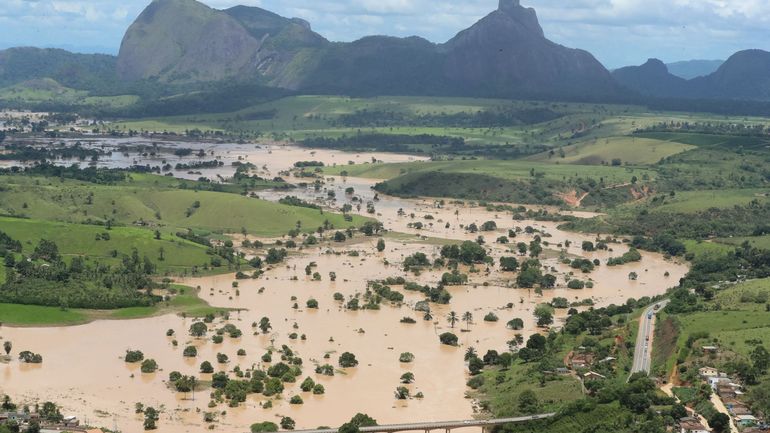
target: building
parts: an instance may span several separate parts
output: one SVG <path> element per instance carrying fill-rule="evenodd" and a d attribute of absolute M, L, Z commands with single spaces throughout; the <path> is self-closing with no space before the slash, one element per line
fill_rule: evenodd
<path fill-rule="evenodd" d="M 733 399 L 737 397 L 734 387 L 730 386 L 729 384 L 725 384 L 719 383 L 716 390 L 718 395 L 723 399 Z"/>
<path fill-rule="evenodd" d="M 728 377 L 724 375 L 719 375 L 721 376 L 714 377 L 710 377 L 708 378 L 708 382 L 711 387 L 714 391 L 716 391 L 720 385 L 727 385 L 733 381 Z"/>
<path fill-rule="evenodd" d="M 699 369 L 699 375 L 703 378 L 715 377 L 719 375 L 719 371 L 715 368 L 711 367 L 704 367 Z"/>
<path fill-rule="evenodd" d="M 591 371 L 587 372 L 583 376 L 584 381 L 588 382 L 593 381 L 606 379 L 606 377 L 598 373 Z"/>
<path fill-rule="evenodd" d="M 593 363 L 594 359 L 593 355 L 589 353 L 577 353 L 579 354 L 574 354 L 571 358 L 570 362 L 570 366 L 573 370 L 590 368 Z"/>
<path fill-rule="evenodd" d="M 752 415 L 739 415 L 734 417 L 736 425 L 740 427 L 751 427 L 756 426 L 758 422 L 757 418 Z"/>
<path fill-rule="evenodd" d="M 696 418 L 682 418 L 679 424 L 681 433 L 710 433 L 709 429 L 701 424 Z"/>
<path fill-rule="evenodd" d="M 702 350 L 707 353 L 718 353 L 719 349 L 717 346 L 702 346 Z"/>

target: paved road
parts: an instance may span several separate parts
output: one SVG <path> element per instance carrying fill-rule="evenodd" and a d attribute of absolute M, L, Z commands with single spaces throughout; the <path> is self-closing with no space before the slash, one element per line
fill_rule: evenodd
<path fill-rule="evenodd" d="M 664 308 L 670 301 L 666 300 L 649 307 L 644 311 L 640 321 L 639 333 L 638 333 L 634 355 L 633 365 L 631 370 L 631 374 L 642 372 L 649 373 L 651 369 L 652 355 L 652 345 L 655 326 L 655 313 L 660 309 Z"/>
<path fill-rule="evenodd" d="M 553 417 L 555 413 L 544 414 L 513 418 L 508 418 L 484 420 L 474 420 L 452 421 L 398 424 L 363 427 L 359 430 L 363 433 L 389 433 L 409 431 L 417 431 L 448 430 L 457 428 L 478 427 L 485 427 L 505 424 L 526 422 Z M 297 430 L 291 433 L 337 433 L 338 429 Z"/>

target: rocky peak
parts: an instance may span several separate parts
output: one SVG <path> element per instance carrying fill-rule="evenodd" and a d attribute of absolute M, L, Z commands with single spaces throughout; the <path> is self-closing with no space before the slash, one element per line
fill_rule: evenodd
<path fill-rule="evenodd" d="M 502 11 L 515 8 L 520 7 L 520 0 L 500 0 L 498 9 Z"/>
<path fill-rule="evenodd" d="M 492 15 L 497 17 L 505 21 L 512 21 L 518 27 L 525 32 L 534 34 L 544 38 L 544 33 L 538 21 L 536 11 L 532 8 L 528 8 L 524 7 L 520 4 L 520 0 L 499 0 L 499 7 Z"/>
<path fill-rule="evenodd" d="M 668 74 L 668 68 L 660 59 L 651 58 L 644 64 L 640 67 L 648 71 L 663 75 Z"/>

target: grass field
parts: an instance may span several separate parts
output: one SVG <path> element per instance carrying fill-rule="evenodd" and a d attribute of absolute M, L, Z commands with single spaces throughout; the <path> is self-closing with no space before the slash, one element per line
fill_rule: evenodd
<path fill-rule="evenodd" d="M 80 310 L 68 310 L 64 311 L 57 307 L 32 306 L 0 303 L 0 322 L 6 325 L 25 326 L 42 326 L 65 325 L 73 325 L 85 323 L 89 321 L 87 312 Z"/>
<path fill-rule="evenodd" d="M 707 255 L 724 255 L 734 250 L 734 247 L 718 242 L 712 242 L 689 240 L 684 240 L 686 251 L 693 254 L 697 257 Z"/>
<path fill-rule="evenodd" d="M 650 210 L 654 212 L 667 212 L 690 213 L 706 210 L 712 208 L 729 208 L 735 206 L 745 206 L 755 200 L 761 203 L 767 203 L 770 190 L 766 189 L 726 189 L 722 190 L 686 191 L 677 193 L 675 197 L 667 197 L 665 201 L 662 205 L 653 206 Z"/>
<path fill-rule="evenodd" d="M 33 80 L 0 89 L 0 102 L 11 103 L 36 104 L 46 102 L 63 104 L 82 105 L 105 108 L 117 108 L 130 106 L 138 102 L 140 97 L 133 95 L 101 96 L 89 96 L 88 92 L 65 87 L 54 80 L 46 78 Z"/>
<path fill-rule="evenodd" d="M 64 258 L 75 256 L 84 256 L 89 260 L 111 265 L 120 263 L 120 254 L 130 255 L 133 249 L 137 250 L 140 256 L 147 256 L 157 264 L 159 273 L 178 272 L 209 263 L 210 257 L 206 252 L 208 248 L 177 237 L 169 233 L 163 233 L 160 240 L 155 240 L 153 231 L 131 227 L 116 227 L 108 231 L 104 227 L 46 221 L 0 217 L 0 230 L 22 243 L 23 253 L 30 256 L 40 239 L 47 239 L 55 242 Z M 96 240 L 96 235 L 109 234 L 109 240 Z M 159 261 L 159 252 L 162 247 L 164 251 L 164 261 Z M 118 251 L 118 257 L 112 257 L 111 251 Z"/>
<path fill-rule="evenodd" d="M 566 180 L 577 178 L 603 178 L 608 184 L 630 182 L 632 177 L 654 179 L 656 172 L 643 168 L 592 166 L 562 164 L 553 164 L 516 160 L 452 160 L 454 161 L 417 162 L 386 164 L 371 164 L 340 166 L 325 168 L 323 173 L 333 175 L 339 175 L 343 172 L 347 172 L 349 176 L 377 179 L 391 179 L 404 174 L 436 171 L 450 173 L 463 173 L 482 174 L 509 180 L 513 180 L 531 178 L 532 172 L 547 179 Z"/>
<path fill-rule="evenodd" d="M 640 165 L 653 164 L 664 158 L 693 149 L 696 146 L 674 142 L 634 137 L 613 137 L 602 139 L 596 139 L 560 148 L 553 155 L 549 152 L 536 155 L 528 159 L 534 161 L 590 165 L 611 164 L 614 159 L 620 160 L 622 164 Z"/>
<path fill-rule="evenodd" d="M 172 297 L 169 302 L 163 302 L 152 307 L 136 307 L 105 311 L 97 310 L 70 309 L 66 310 L 56 307 L 37 306 L 0 303 L 0 323 L 11 326 L 65 326 L 82 324 L 97 320 L 123 320 L 136 319 L 168 314 L 184 314 L 189 317 L 201 317 L 211 314 L 219 314 L 229 310 L 212 307 L 195 293 L 194 289 L 180 286 L 175 286 L 179 290 L 184 290 L 184 292 Z"/>
<path fill-rule="evenodd" d="M 717 147 L 722 146 L 739 147 L 743 146 L 750 147 L 757 147 L 766 144 L 767 140 L 756 137 L 748 137 L 723 135 L 680 132 L 649 132 L 645 133 L 636 134 L 638 137 L 691 145 L 707 147 Z M 766 119 L 762 120 L 755 119 L 756 122 L 763 123 L 767 121 Z"/>
<path fill-rule="evenodd" d="M 728 238 L 723 238 L 717 239 L 717 242 L 733 246 L 740 246 L 746 242 L 748 242 L 753 247 L 761 249 L 770 249 L 770 236 L 767 235 L 763 236 L 740 237 Z"/>
<path fill-rule="evenodd" d="M 0 213 L 43 220 L 79 223 L 88 221 L 101 222 L 111 219 L 122 225 L 128 226 L 140 223 L 156 225 L 163 231 L 172 232 L 189 228 L 220 232 L 239 232 L 243 229 L 254 235 L 268 237 L 284 235 L 300 221 L 304 230 L 313 231 L 327 220 L 336 227 L 358 226 L 365 222 L 364 218 L 354 217 L 352 224 L 345 222 L 342 214 L 322 213 L 317 210 L 283 205 L 233 194 L 152 187 L 143 184 L 112 186 L 90 184 L 74 181 L 12 176 L 0 178 L 6 188 L 0 192 Z M 193 207 L 197 201 L 200 207 Z"/>

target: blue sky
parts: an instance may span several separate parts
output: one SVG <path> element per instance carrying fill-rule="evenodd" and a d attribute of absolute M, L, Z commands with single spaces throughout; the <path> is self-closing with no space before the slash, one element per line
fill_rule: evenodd
<path fill-rule="evenodd" d="M 547 36 L 560 44 L 589 50 L 609 68 L 641 63 L 652 56 L 667 62 L 690 59 L 723 59 L 738 50 L 749 48 L 770 49 L 770 0 L 522 0 L 522 4 L 536 8 Z M 301 17 L 311 22 L 315 30 L 331 40 L 348 41 L 370 34 L 402 36 L 418 35 L 442 43 L 498 6 L 496 0 L 209 0 L 203 2 L 218 9 L 241 4 L 259 6 L 289 17 Z M 2 0 L 0 11 L 0 48 L 15 46 L 59 47 L 76 51 L 117 53 L 123 32 L 150 0 Z"/>

